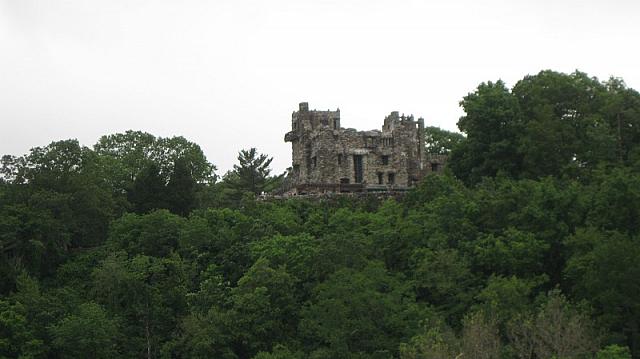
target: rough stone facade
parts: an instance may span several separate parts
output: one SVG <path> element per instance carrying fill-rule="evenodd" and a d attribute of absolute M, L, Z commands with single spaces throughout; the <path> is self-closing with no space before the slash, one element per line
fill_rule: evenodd
<path fill-rule="evenodd" d="M 392 112 L 385 119 L 381 130 L 361 131 L 341 127 L 340 111 L 323 111 L 309 110 L 308 102 L 299 103 L 299 110 L 293 112 L 291 122 L 291 131 L 285 135 L 285 142 L 292 142 L 292 164 L 288 180 L 288 192 L 293 193 L 350 192 L 405 190 L 414 185 L 428 172 L 437 172 L 442 170 L 441 159 L 431 159 L 425 154 L 424 133 L 424 120 L 420 117 L 417 121 L 411 116 L 400 116 L 398 112 Z"/>

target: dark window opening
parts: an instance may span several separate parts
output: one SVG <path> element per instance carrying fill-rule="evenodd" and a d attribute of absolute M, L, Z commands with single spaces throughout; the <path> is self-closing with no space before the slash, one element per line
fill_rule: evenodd
<path fill-rule="evenodd" d="M 354 162 L 354 167 L 355 183 L 361 183 L 363 179 L 363 160 L 362 155 L 355 155 L 353 156 Z"/>
<path fill-rule="evenodd" d="M 393 173 L 389 173 L 388 176 L 388 184 L 395 184 L 395 174 Z"/>
<path fill-rule="evenodd" d="M 431 163 L 431 171 L 433 172 L 437 172 L 439 169 L 439 164 L 437 163 Z"/>
<path fill-rule="evenodd" d="M 338 154 L 337 159 L 338 165 L 341 165 L 342 163 L 342 154 Z"/>
<path fill-rule="evenodd" d="M 381 159 L 382 165 L 388 165 L 389 163 L 389 157 L 388 155 L 385 155 L 381 156 Z"/>
<path fill-rule="evenodd" d="M 350 183 L 350 179 L 348 178 L 340 178 L 340 184 L 348 184 Z"/>
<path fill-rule="evenodd" d="M 378 178 L 378 184 L 382 185 L 383 183 L 383 174 L 382 172 L 378 172 L 377 174 Z"/>
<path fill-rule="evenodd" d="M 315 156 L 313 157 L 312 158 L 312 167 L 315 168 L 316 168 L 317 164 L 317 157 Z"/>

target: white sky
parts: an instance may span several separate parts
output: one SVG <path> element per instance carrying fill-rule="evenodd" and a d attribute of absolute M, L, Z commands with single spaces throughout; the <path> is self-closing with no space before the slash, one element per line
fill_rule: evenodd
<path fill-rule="evenodd" d="M 612 75 L 624 78 L 629 87 L 640 89 L 640 1 L 636 0 L 489 0 L 404 1 L 350 0 L 281 0 L 259 1 L 225 0 L 198 1 L 126 0 L 0 0 L 0 154 L 25 154 L 33 146 L 43 146 L 54 140 L 77 138 L 83 145 L 92 146 L 101 135 L 133 129 L 146 131 L 161 137 L 181 135 L 199 144 L 220 175 L 233 166 L 239 149 L 253 147 L 274 157 L 274 172 L 280 172 L 291 164 L 290 144 L 283 142 L 284 133 L 289 130 L 291 113 L 303 101 L 308 101 L 311 109 L 341 109 L 342 126 L 366 130 L 380 127 L 385 115 L 394 110 L 424 118 L 427 124 L 453 130 L 462 112 L 457 103 L 481 82 L 502 78 L 511 87 L 518 79 L 546 68 L 571 73 L 575 68 L 604 80 Z"/>

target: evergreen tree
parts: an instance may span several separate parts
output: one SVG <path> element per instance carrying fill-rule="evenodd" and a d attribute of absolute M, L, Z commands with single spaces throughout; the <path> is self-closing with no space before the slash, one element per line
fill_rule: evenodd
<path fill-rule="evenodd" d="M 129 192 L 128 197 L 129 201 L 132 205 L 135 212 L 138 213 L 147 213 L 154 209 L 166 208 L 166 199 L 165 201 L 166 188 L 165 181 L 161 176 L 158 166 L 154 163 L 149 163 L 134 180 L 133 187 Z"/>
<path fill-rule="evenodd" d="M 241 150 L 238 155 L 238 164 L 234 166 L 233 171 L 228 172 L 225 176 L 222 190 L 225 192 L 227 197 L 236 203 L 240 201 L 244 194 L 249 193 L 253 195 L 257 195 L 270 190 L 272 179 L 269 175 L 271 171 L 269 166 L 273 158 L 269 158 L 266 154 L 259 154 L 255 148 L 247 150 Z"/>
<path fill-rule="evenodd" d="M 174 168 L 167 186 L 167 200 L 170 211 L 181 216 L 187 216 L 194 207 L 195 205 L 195 195 L 196 183 L 191 173 L 188 162 L 183 158 L 179 158 L 175 163 Z"/>

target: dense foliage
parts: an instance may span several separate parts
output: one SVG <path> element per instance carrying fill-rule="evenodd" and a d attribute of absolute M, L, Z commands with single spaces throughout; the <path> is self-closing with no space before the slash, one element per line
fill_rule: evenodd
<path fill-rule="evenodd" d="M 523 79 L 510 92 L 502 82 L 482 84 L 461 102 L 466 112 L 459 125 L 466 137 L 455 136 L 450 174 L 429 177 L 403 197 L 341 196 L 310 199 L 258 200 L 254 197 L 279 180 L 268 172 L 270 159 L 254 150 L 240 151 L 238 165 L 219 182 L 198 146 L 182 138 L 162 139 L 138 131 L 106 136 L 91 150 L 70 139 L 34 149 L 24 157 L 3 157 L 0 196 L 0 358 L 144 357 L 149 358 L 406 358 L 614 358 L 640 357 L 640 171 L 636 157 L 639 152 L 640 96 L 617 79 L 601 83 L 580 73 L 568 75 L 547 71 Z"/>

